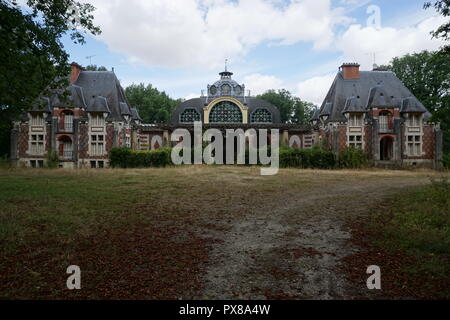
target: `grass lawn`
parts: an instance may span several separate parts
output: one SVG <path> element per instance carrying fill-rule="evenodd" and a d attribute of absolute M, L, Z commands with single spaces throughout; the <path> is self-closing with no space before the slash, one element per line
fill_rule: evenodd
<path fill-rule="evenodd" d="M 348 265 L 358 270 L 366 267 L 360 264 L 360 261 L 367 261 L 368 257 L 376 257 L 381 268 L 387 272 L 383 276 L 385 285 L 384 294 L 389 291 L 389 295 L 422 298 L 450 299 L 450 184 L 447 179 L 432 180 L 432 184 L 416 188 L 410 191 L 398 193 L 384 204 L 383 208 L 378 210 L 369 218 L 354 224 L 357 236 L 352 239 L 358 244 L 367 248 L 367 250 L 346 258 Z"/>
<path fill-rule="evenodd" d="M 284 169 L 278 175 L 262 177 L 258 168 L 222 166 L 190 166 L 160 169 L 49 170 L 29 169 L 0 170 L 0 299 L 50 298 L 63 299 L 112 299 L 172 299 L 197 297 L 203 290 L 207 265 L 211 263 L 211 249 L 221 245 L 221 236 L 231 230 L 233 223 L 249 214 L 277 212 L 293 201 L 304 198 L 305 203 L 311 204 L 311 212 L 323 213 L 330 208 L 314 203 L 316 197 L 340 198 L 343 191 L 350 201 L 365 202 L 364 198 L 354 199 L 349 191 L 361 192 L 386 188 L 401 182 L 406 184 L 427 183 L 429 176 L 438 176 L 435 172 L 374 171 L 331 171 Z M 419 257 L 424 255 L 438 262 L 430 264 L 428 270 L 437 276 L 449 269 L 441 265 L 442 257 L 448 257 L 448 202 L 443 201 L 435 189 L 421 189 L 415 193 L 409 194 L 398 204 L 415 210 L 406 210 L 411 215 L 390 217 L 393 228 L 386 231 L 396 230 L 397 226 L 407 225 L 399 234 L 386 232 L 387 247 L 394 242 L 409 250 L 416 250 Z M 79 265 L 82 271 L 82 290 L 66 290 L 66 268 L 70 265 Z M 404 241 L 406 235 L 413 231 L 418 240 Z M 422 190 L 431 190 L 429 195 Z"/>

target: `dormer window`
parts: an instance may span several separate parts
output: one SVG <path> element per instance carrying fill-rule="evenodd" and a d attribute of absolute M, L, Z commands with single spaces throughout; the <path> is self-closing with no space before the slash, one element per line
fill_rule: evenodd
<path fill-rule="evenodd" d="M 354 113 L 349 115 L 348 125 L 351 126 L 362 126 L 363 124 L 363 114 L 358 113 Z"/>
<path fill-rule="evenodd" d="M 91 125 L 94 126 L 104 126 L 105 124 L 105 119 L 103 115 L 104 114 L 91 114 L 90 121 Z"/>
<path fill-rule="evenodd" d="M 419 127 L 421 124 L 422 115 L 421 114 L 417 114 L 411 113 L 409 114 L 408 114 L 406 123 L 408 127 L 409 126 L 414 127 Z"/>
<path fill-rule="evenodd" d="M 42 114 L 32 114 L 30 118 L 30 125 L 33 126 L 44 126 L 45 123 L 44 118 Z"/>

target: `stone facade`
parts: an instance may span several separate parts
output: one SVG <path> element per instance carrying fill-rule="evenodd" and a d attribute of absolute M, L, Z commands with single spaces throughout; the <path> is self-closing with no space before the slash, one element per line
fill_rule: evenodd
<path fill-rule="evenodd" d="M 439 167 L 442 151 L 442 134 L 438 124 L 430 122 L 430 114 L 392 72 L 377 70 L 360 72 L 358 64 L 351 63 L 342 65 L 321 107 L 317 109 L 309 125 L 281 124 L 279 110 L 266 101 L 245 94 L 245 86 L 232 80 L 232 73 L 226 70 L 220 74 L 221 78 L 212 85 L 207 85 L 207 95 L 185 101 L 173 111 L 171 124 L 163 125 L 142 124 L 138 112 L 130 106 L 115 75 L 110 72 L 87 72 L 74 63 L 70 77 L 72 94 L 69 103 L 63 103 L 56 98 L 47 98 L 46 109 L 31 110 L 21 120 L 16 122 L 11 136 L 12 146 L 12 157 L 19 165 L 36 167 L 43 166 L 50 151 L 56 151 L 61 161 L 61 166 L 69 168 L 81 167 L 94 168 L 109 166 L 108 154 L 113 147 L 122 146 L 140 150 L 154 150 L 160 147 L 175 144 L 170 138 L 173 131 L 180 127 L 193 131 L 193 121 L 202 121 L 204 129 L 215 128 L 224 131 L 228 129 L 279 129 L 281 143 L 296 148 L 312 148 L 314 144 L 322 144 L 338 153 L 350 147 L 362 148 L 375 164 L 387 164 Z"/>

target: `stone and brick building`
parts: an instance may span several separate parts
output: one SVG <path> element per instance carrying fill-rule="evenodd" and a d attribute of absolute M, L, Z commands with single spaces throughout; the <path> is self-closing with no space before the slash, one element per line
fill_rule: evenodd
<path fill-rule="evenodd" d="M 438 166 L 442 148 L 442 135 L 438 124 L 430 122 L 430 113 L 412 94 L 392 72 L 382 70 L 360 71 L 358 64 L 352 63 L 341 66 L 320 108 L 316 110 L 309 126 L 281 123 L 279 110 L 268 102 L 246 94 L 245 85 L 232 80 L 233 73 L 226 70 L 220 73 L 220 79 L 206 88 L 206 94 L 183 102 L 173 112 L 170 124 L 158 125 L 142 123 L 137 110 L 130 105 L 115 74 L 107 71 L 87 71 L 73 62 L 68 90 L 69 94 L 68 100 L 63 102 L 57 96 L 41 99 L 46 107 L 30 110 L 21 120 L 16 122 L 12 134 L 12 159 L 26 166 L 44 166 L 47 152 L 54 150 L 58 153 L 62 167 L 108 167 L 108 152 L 115 146 L 125 146 L 139 150 L 153 150 L 172 143 L 170 137 L 175 128 L 193 129 L 193 121 L 202 121 L 203 128 L 232 129 L 279 129 L 281 142 L 299 148 L 310 148 L 317 143 L 328 145 L 333 151 L 340 152 L 349 147 L 362 148 L 375 163 L 385 164 Z"/>
<path fill-rule="evenodd" d="M 48 153 L 53 150 L 57 153 L 61 167 L 70 168 L 79 168 L 83 167 L 100 168 L 108 166 L 108 154 L 113 146 L 131 146 L 132 136 L 141 120 L 137 110 L 131 107 L 119 82 L 114 72 L 104 71 L 87 71 L 77 64 L 72 62 L 66 100 L 61 92 L 50 97 L 41 97 L 39 102 L 33 109 L 28 111 L 20 120 L 15 122 L 11 137 L 11 158 L 19 165 L 34 167 L 44 167 Z"/>

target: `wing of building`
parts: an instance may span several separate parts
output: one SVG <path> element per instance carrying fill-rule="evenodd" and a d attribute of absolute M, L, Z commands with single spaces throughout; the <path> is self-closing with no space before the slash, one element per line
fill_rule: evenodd
<path fill-rule="evenodd" d="M 439 166 L 442 147 L 442 135 L 438 124 L 430 122 L 430 114 L 422 103 L 415 98 L 393 72 L 380 70 L 360 71 L 358 64 L 352 63 L 341 66 L 320 108 L 316 110 L 308 126 L 281 123 L 279 110 L 267 101 L 253 97 L 246 93 L 245 85 L 232 80 L 233 73 L 226 70 L 219 74 L 220 78 L 206 88 L 206 94 L 183 102 L 172 113 L 170 125 L 143 124 L 137 109 L 130 105 L 115 74 L 107 71 L 94 72 L 85 70 L 73 62 L 67 99 L 63 99 L 57 94 L 51 97 L 41 97 L 40 107 L 29 111 L 21 120 L 16 122 L 12 134 L 12 159 L 25 166 L 44 166 L 47 152 L 54 150 L 58 153 L 62 167 L 108 167 L 108 152 L 115 146 L 124 146 L 139 150 L 153 150 L 166 145 L 173 145 L 171 134 L 177 127 L 193 131 L 193 122 L 201 121 L 204 128 L 231 129 L 279 129 L 282 142 L 292 147 L 308 149 L 317 143 L 326 145 L 337 153 L 351 147 L 363 149 L 375 163 L 388 163 Z"/>
<path fill-rule="evenodd" d="M 312 119 L 314 130 L 319 132 L 319 139 L 325 139 L 330 148 L 338 152 L 352 146 L 365 150 L 373 161 L 381 163 L 392 162 L 400 164 L 409 164 L 413 165 L 426 164 L 434 166 L 439 164 L 442 151 L 442 133 L 438 125 L 430 121 L 431 114 L 425 107 L 396 76 L 393 72 L 379 69 L 375 69 L 371 71 L 360 71 L 358 63 L 348 63 L 341 66 L 321 106 Z"/>
<path fill-rule="evenodd" d="M 87 71 L 77 64 L 72 62 L 69 86 L 50 97 L 41 97 L 39 103 L 25 114 L 21 120 L 15 123 L 11 139 L 11 158 L 21 165 L 36 167 L 43 167 L 48 153 L 52 150 L 56 151 L 61 161 L 60 165 L 67 168 L 82 167 L 108 167 L 109 150 L 115 146 L 131 146 L 132 136 L 136 132 L 135 127 L 140 123 L 141 119 L 137 110 L 131 107 L 119 82 L 114 72 L 102 71 Z"/>

